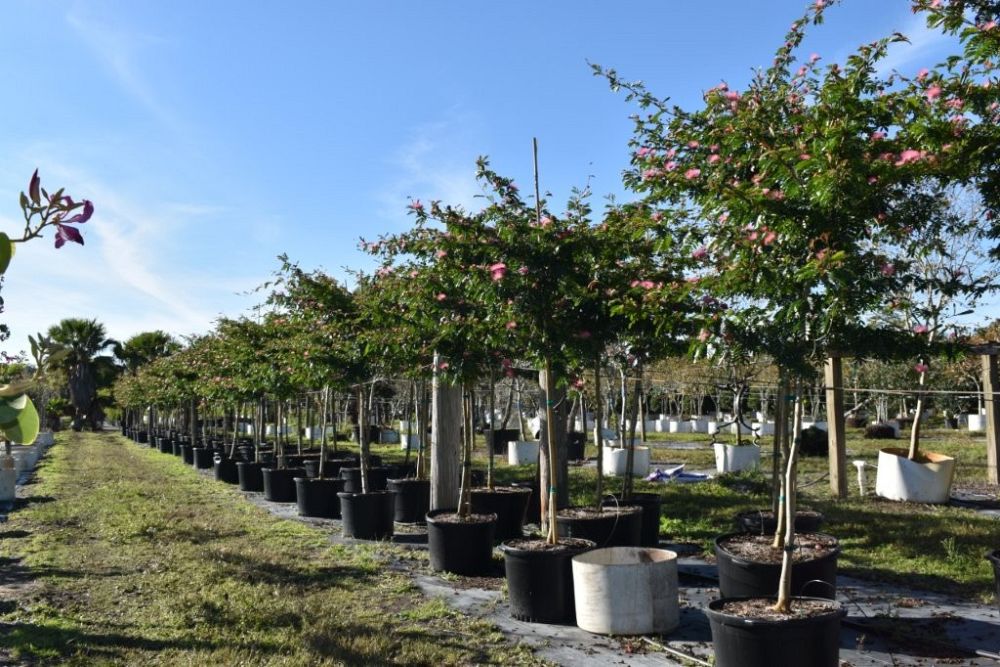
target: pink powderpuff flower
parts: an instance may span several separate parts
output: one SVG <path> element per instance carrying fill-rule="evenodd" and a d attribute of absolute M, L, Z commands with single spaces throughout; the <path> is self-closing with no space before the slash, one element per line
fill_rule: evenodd
<path fill-rule="evenodd" d="M 922 324 L 918 324 L 913 327 L 913 332 L 917 334 L 923 334 L 928 333 L 929 329 L 928 325 Z"/>
<path fill-rule="evenodd" d="M 916 76 L 917 80 L 922 81 L 928 77 L 930 71 L 926 68 L 921 68 L 918 72 Z"/>
<path fill-rule="evenodd" d="M 687 146 L 691 149 L 695 149 L 699 147 L 700 143 L 696 140 L 693 140 L 688 142 Z"/>
<path fill-rule="evenodd" d="M 978 27 L 983 31 L 990 31 L 997 27 L 997 21 L 991 21 L 984 23 Z"/>
<path fill-rule="evenodd" d="M 878 177 L 873 175 L 867 178 L 868 185 L 869 184 L 874 184 L 878 182 Z"/>
<path fill-rule="evenodd" d="M 691 180 L 697 179 L 701 174 L 701 170 L 697 168 L 691 168 L 686 171 L 684 175 L 686 179 Z"/>
<path fill-rule="evenodd" d="M 899 158 L 895 163 L 895 166 L 901 166 L 918 161 L 925 157 L 926 153 L 925 152 L 912 149 L 908 149 L 901 152 Z"/>
<path fill-rule="evenodd" d="M 639 286 L 640 282 L 639 280 L 634 280 L 630 282 L 630 287 L 634 288 L 638 286 Z"/>
<path fill-rule="evenodd" d="M 665 170 L 669 172 L 673 171 L 677 168 L 678 164 L 676 161 L 671 160 L 666 162 L 664 166 Z"/>
<path fill-rule="evenodd" d="M 933 85 L 927 89 L 925 94 L 928 101 L 932 102 L 938 99 L 942 92 L 942 88 L 937 85 Z"/>
<path fill-rule="evenodd" d="M 412 278 L 414 279 L 418 277 L 418 271 L 414 270 L 410 272 L 410 278 Z"/>
<path fill-rule="evenodd" d="M 505 263 L 500 262 L 492 265 L 489 268 L 491 275 L 491 279 L 494 281 L 498 281 L 502 280 L 505 276 L 507 271 L 507 267 Z"/>
<path fill-rule="evenodd" d="M 647 290 L 651 290 L 656 286 L 654 282 L 650 280 L 643 280 L 638 284 L 642 287 Z"/>
<path fill-rule="evenodd" d="M 649 181 L 655 179 L 661 172 L 657 169 L 647 169 L 642 172 L 641 177 L 643 181 Z M 539 223 L 538 227 L 539 226 L 544 226 Z"/>
<path fill-rule="evenodd" d="M 708 330 L 704 328 L 700 330 L 698 337 L 701 342 L 705 342 L 709 339 L 711 335 Z"/>
<path fill-rule="evenodd" d="M 740 99 L 740 93 L 735 91 L 729 91 L 725 96 L 728 102 L 738 102 Z"/>
<path fill-rule="evenodd" d="M 644 146 L 639 148 L 636 152 L 636 157 L 640 158 L 644 158 L 652 153 L 652 150 L 649 148 Z"/>
<path fill-rule="evenodd" d="M 439 363 L 438 368 L 441 370 L 447 370 L 450 366 L 449 362 L 445 361 Z"/>
<path fill-rule="evenodd" d="M 700 278 L 697 276 L 689 276 L 685 278 L 685 281 L 690 284 L 695 284 L 699 282 Z"/>
<path fill-rule="evenodd" d="M 811 155 L 808 153 L 802 153 L 798 156 L 800 160 L 805 161 L 811 159 Z"/>
<path fill-rule="evenodd" d="M 574 380 L 573 384 L 574 388 L 578 389 L 582 389 L 584 386 L 584 381 L 582 378 L 578 378 Z"/>
<path fill-rule="evenodd" d="M 437 259 L 441 259 L 446 258 L 448 254 L 447 251 L 443 250 L 438 250 L 435 254 L 435 255 Z"/>
<path fill-rule="evenodd" d="M 809 61 L 810 63 L 814 63 L 820 60 L 821 56 L 817 53 L 812 53 L 810 56 Z"/>
<path fill-rule="evenodd" d="M 895 271 L 895 267 L 893 263 L 888 262 L 883 264 L 880 270 L 882 275 L 886 277 L 890 277 L 894 275 Z"/>
<path fill-rule="evenodd" d="M 759 235 L 758 231 L 754 230 L 755 231 L 751 231 L 747 236 L 747 239 L 752 242 L 752 241 L 756 241 L 759 237 Z"/>
<path fill-rule="evenodd" d="M 512 320 L 507 322 L 505 326 L 507 330 L 511 330 L 515 329 L 517 326 L 517 322 Z"/>
<path fill-rule="evenodd" d="M 768 231 L 764 236 L 762 240 L 763 244 L 768 246 L 774 243 L 777 237 L 776 232 L 772 231 Z"/>
<path fill-rule="evenodd" d="M 703 245 L 692 252 L 692 258 L 700 260 L 706 257 L 708 253 L 707 247 Z"/>
<path fill-rule="evenodd" d="M 707 158 L 707 162 L 710 164 L 714 164 L 718 163 L 721 159 L 721 157 L 717 154 L 712 154 Z"/>
<path fill-rule="evenodd" d="M 942 0 L 932 0 L 929 6 L 930 9 L 937 9 L 941 8 L 942 4 Z"/>
<path fill-rule="evenodd" d="M 529 270 L 527 266 L 522 266 L 517 269 L 518 274 L 523 276 L 528 274 Z"/>
<path fill-rule="evenodd" d="M 438 293 L 436 296 L 436 300 L 440 302 L 444 301 L 447 297 L 445 293 L 441 292 L 443 293 Z"/>
<path fill-rule="evenodd" d="M 929 369 L 929 366 L 923 363 L 916 363 L 913 368 L 916 372 L 920 374 L 926 373 Z"/>
<path fill-rule="evenodd" d="M 409 205 L 410 209 L 415 212 L 421 212 L 424 210 L 424 206 L 420 200 L 413 200 Z"/>
<path fill-rule="evenodd" d="M 549 227 L 552 223 L 551 218 L 547 216 L 543 216 L 539 221 L 539 226 L 543 228 Z"/>

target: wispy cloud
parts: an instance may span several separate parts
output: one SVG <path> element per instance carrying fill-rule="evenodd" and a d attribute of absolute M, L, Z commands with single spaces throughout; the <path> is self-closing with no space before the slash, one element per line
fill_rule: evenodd
<path fill-rule="evenodd" d="M 163 43 L 162 38 L 130 29 L 123 28 L 73 10 L 66 16 L 66 20 L 83 42 L 98 58 L 125 93 L 135 100 L 163 125 L 175 131 L 180 131 L 179 122 L 172 111 L 159 98 L 137 64 L 144 48 Z"/>
<path fill-rule="evenodd" d="M 408 198 L 437 200 L 471 209 L 479 208 L 477 197 L 481 191 L 475 180 L 475 152 L 467 147 L 474 144 L 469 135 L 475 132 L 476 122 L 472 117 L 453 113 L 448 119 L 417 127 L 410 138 L 389 158 L 388 165 L 392 178 L 378 194 L 379 213 L 384 219 L 397 220 L 403 217 Z"/>

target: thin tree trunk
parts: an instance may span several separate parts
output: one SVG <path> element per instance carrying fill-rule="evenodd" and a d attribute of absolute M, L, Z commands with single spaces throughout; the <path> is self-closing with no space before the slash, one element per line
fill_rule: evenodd
<path fill-rule="evenodd" d="M 364 384 L 358 385 L 358 417 L 359 435 L 358 435 L 360 454 L 360 466 L 362 493 L 368 494 L 369 490 L 369 480 L 368 475 L 369 467 L 369 452 L 367 418 L 367 407 L 365 403 L 364 388 Z"/>
<path fill-rule="evenodd" d="M 595 361 L 595 442 L 597 449 L 597 469 L 596 490 L 597 498 L 596 503 L 598 511 L 602 508 L 603 486 L 603 444 L 603 440 L 601 382 L 601 365 L 600 354 L 598 354 Z"/>
<path fill-rule="evenodd" d="M 330 391 L 330 387 L 328 386 L 323 388 L 322 398 L 320 424 L 321 431 L 320 444 L 320 455 L 318 469 L 318 478 L 323 479 L 325 475 L 325 470 L 327 451 L 327 418 L 329 405 Z"/>
<path fill-rule="evenodd" d="M 785 477 L 785 496 L 784 500 L 785 530 L 781 573 L 779 583 L 778 598 L 774 608 L 777 612 L 786 613 L 790 612 L 792 563 L 795 540 L 794 518 L 796 511 L 796 469 L 798 452 L 801 441 L 800 435 L 802 419 L 801 380 L 797 380 L 796 384 L 795 401 L 793 407 L 793 431 L 795 435 L 790 448 Z"/>
<path fill-rule="evenodd" d="M 552 544 L 558 543 L 557 520 L 557 490 L 556 481 L 558 477 L 558 449 L 555 434 L 555 429 L 552 394 L 553 388 L 553 380 L 550 360 L 546 358 L 544 371 L 545 377 L 545 404 L 548 452 L 548 473 L 549 479 L 547 525 L 547 543 Z"/>
<path fill-rule="evenodd" d="M 488 460 L 487 473 L 487 488 L 492 491 L 494 488 L 494 445 L 495 423 L 496 419 L 495 410 L 495 384 L 493 367 L 491 366 L 489 372 L 489 399 L 488 403 L 489 417 L 489 429 L 487 439 Z"/>

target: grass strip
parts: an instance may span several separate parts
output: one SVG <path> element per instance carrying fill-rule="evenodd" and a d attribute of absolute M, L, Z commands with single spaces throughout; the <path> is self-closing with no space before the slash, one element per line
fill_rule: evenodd
<path fill-rule="evenodd" d="M 278 519 L 247 502 L 236 489 L 204 478 L 175 458 L 131 443 L 115 434 L 62 434 L 41 465 L 23 505 L 0 530 L 0 601 L 0 650 L 21 661 L 34 664 L 253 665 L 373 665 L 540 664 L 526 648 L 507 643 L 497 629 L 422 596 L 407 574 L 386 567 L 394 548 L 390 545 L 331 545 L 323 533 L 297 522 Z"/>

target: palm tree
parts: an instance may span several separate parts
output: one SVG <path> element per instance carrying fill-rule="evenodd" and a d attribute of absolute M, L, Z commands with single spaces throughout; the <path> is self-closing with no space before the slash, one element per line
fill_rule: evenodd
<path fill-rule="evenodd" d="M 114 343 L 113 355 L 121 362 L 127 372 L 135 374 L 140 367 L 160 357 L 168 356 L 181 349 L 181 344 L 169 334 L 161 330 L 156 330 L 136 334 L 120 344 Z"/>
<path fill-rule="evenodd" d="M 99 354 L 107 348 L 117 344 L 114 340 L 107 338 L 105 327 L 95 319 L 68 318 L 49 328 L 48 335 L 59 348 L 66 351 L 59 364 L 66 372 L 67 382 L 71 402 L 74 408 L 73 430 L 81 430 L 85 419 L 93 429 L 102 417 L 102 412 L 97 402 L 98 379 L 107 376 L 109 370 L 114 368 L 112 357 Z"/>

